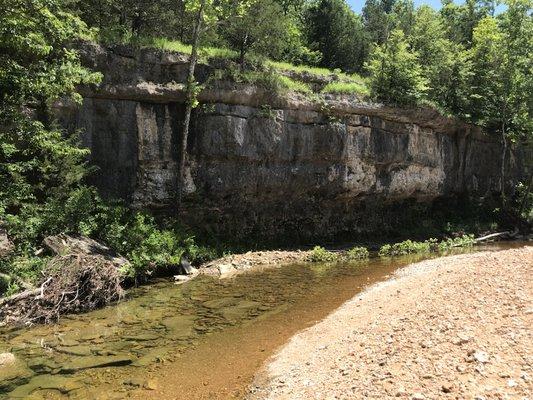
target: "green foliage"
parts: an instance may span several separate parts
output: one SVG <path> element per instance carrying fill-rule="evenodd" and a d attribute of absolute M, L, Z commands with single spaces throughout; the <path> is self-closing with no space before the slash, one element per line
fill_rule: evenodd
<path fill-rule="evenodd" d="M 445 251 L 452 248 L 463 247 L 470 247 L 475 244 L 474 235 L 463 235 L 459 237 L 446 239 L 440 242 L 436 239 L 432 238 L 422 242 L 407 240 L 402 242 L 391 244 L 387 244 L 382 246 L 379 251 L 379 256 L 394 256 L 441 251 Z"/>
<path fill-rule="evenodd" d="M 331 252 L 320 246 L 315 246 L 308 256 L 308 261 L 313 262 L 333 262 L 338 260 L 338 255 L 335 253 Z"/>
<path fill-rule="evenodd" d="M 100 77 L 81 66 L 76 52 L 67 48 L 67 44 L 81 37 L 86 37 L 90 34 L 82 21 L 63 11 L 64 3 L 59 0 L 1 1 L 0 5 L 4 11 L 0 14 L 0 220 L 4 220 L 16 232 L 15 237 L 19 244 L 31 242 L 40 236 L 51 218 L 48 209 L 64 206 L 74 190 L 80 187 L 81 181 L 87 172 L 85 161 L 87 151 L 79 148 L 75 133 L 64 132 L 55 127 L 50 110 L 51 103 L 64 95 L 76 100 L 80 98 L 74 91 L 76 85 L 96 83 Z"/>
<path fill-rule="evenodd" d="M 513 0 L 508 3 L 508 10 L 498 19 L 491 17 L 487 17 L 481 20 L 474 30 L 473 35 L 473 44 L 470 54 L 473 65 L 473 74 L 470 117 L 476 122 L 498 131 L 502 134 L 511 138 L 515 137 L 531 138 L 533 134 L 533 125 L 531 101 L 531 90 L 533 86 L 533 78 L 531 72 L 531 56 L 533 49 L 531 38 L 533 34 L 533 21 L 530 15 L 531 9 L 531 0 Z"/>
<path fill-rule="evenodd" d="M 313 75 L 324 76 L 337 75 L 334 71 L 327 68 L 314 67 L 307 65 L 294 65 L 287 62 L 283 62 L 267 61 L 266 65 L 272 67 L 277 70 L 282 71 L 289 71 L 301 73 L 307 73 Z M 341 74 L 339 75 L 348 77 L 349 75 Z"/>
<path fill-rule="evenodd" d="M 389 40 L 384 44 L 375 48 L 366 67 L 370 73 L 369 83 L 372 95 L 376 99 L 389 104 L 406 105 L 416 105 L 422 98 L 427 89 L 426 85 L 427 81 L 423 78 L 421 68 L 418 62 L 418 55 L 410 49 L 403 32 L 399 30 L 396 30 L 391 33 Z"/>
<path fill-rule="evenodd" d="M 273 0 L 256 0 L 244 13 L 233 15 L 226 20 L 221 30 L 221 36 L 228 43 L 231 48 L 235 49 L 239 52 L 241 63 L 244 63 L 245 57 L 249 52 L 257 52 L 267 57 L 279 59 L 291 41 L 292 20 L 289 16 L 283 13 L 282 6 Z"/>
<path fill-rule="evenodd" d="M 450 40 L 467 48 L 471 47 L 473 32 L 474 29 L 481 19 L 487 16 L 494 14 L 494 3 L 489 1 L 467 0 L 462 4 L 457 4 L 450 0 L 444 0 L 440 12 L 443 22 L 443 27 L 446 34 Z"/>
<path fill-rule="evenodd" d="M 432 246 L 435 242 L 434 238 L 429 240 L 424 242 L 419 242 L 408 240 L 390 245 L 391 244 L 387 244 L 382 246 L 379 251 L 379 256 L 394 256 L 411 254 L 416 253 L 422 253 L 431 251 Z"/>
<path fill-rule="evenodd" d="M 275 113 L 272 109 L 272 108 L 269 104 L 265 104 L 260 107 L 259 115 L 263 118 L 271 119 L 275 118 Z"/>
<path fill-rule="evenodd" d="M 369 256 L 369 252 L 367 248 L 363 247 L 353 247 L 353 248 L 344 253 L 343 258 L 344 258 L 349 261 L 360 260 L 367 259 Z"/>
<path fill-rule="evenodd" d="M 470 59 L 460 44 L 453 43 L 447 38 L 442 19 L 438 13 L 428 6 L 420 6 L 414 16 L 414 22 L 410 30 L 411 34 L 408 38 L 413 50 L 417 52 L 422 75 L 428 82 L 427 98 L 439 107 L 457 114 L 465 114 L 468 106 L 468 95 L 470 80 L 472 76 Z"/>
<path fill-rule="evenodd" d="M 247 83 L 270 91 L 274 93 L 281 94 L 289 92 L 311 93 L 312 92 L 309 86 L 303 82 L 297 81 L 276 72 L 272 69 L 266 69 L 268 70 L 248 71 L 242 71 L 238 70 L 228 71 L 231 75 L 232 80 L 238 83 Z"/>
<path fill-rule="evenodd" d="M 35 284 L 47 259 L 34 255 L 44 237 L 59 233 L 80 234 L 100 239 L 131 260 L 133 269 L 127 272 L 130 276 L 147 274 L 156 269 L 176 264 L 185 251 L 194 263 L 215 256 L 208 249 L 198 246 L 191 235 L 178 225 L 168 223 L 160 227 L 152 217 L 131 211 L 123 206 L 106 203 L 99 197 L 95 189 L 84 185 L 83 178 L 92 171 L 86 166 L 87 150 L 78 147 L 77 132 L 65 132 L 56 127 L 50 107 L 58 98 L 68 96 L 75 100 L 80 100 L 75 91 L 76 85 L 97 83 L 100 77 L 80 65 L 76 51 L 68 50 L 68 44 L 79 38 L 88 38 L 91 34 L 82 21 L 65 11 L 65 2 L 58 0 L 0 1 L 2 11 L 0 19 L 0 218 L 17 248 L 12 259 L 2 260 L 0 272 L 17 277 L 5 291 L 17 290 L 18 280 Z"/>
<path fill-rule="evenodd" d="M 389 33 L 392 29 L 392 13 L 395 0 L 367 0 L 363 8 L 362 13 L 365 29 L 369 37 L 370 42 L 379 45 L 381 45 L 387 41 Z"/>
<path fill-rule="evenodd" d="M 464 235 L 454 238 L 449 238 L 440 242 L 438 246 L 439 251 L 444 251 L 449 250 L 453 248 L 464 247 L 471 247 L 475 244 L 475 240 L 474 235 Z"/>

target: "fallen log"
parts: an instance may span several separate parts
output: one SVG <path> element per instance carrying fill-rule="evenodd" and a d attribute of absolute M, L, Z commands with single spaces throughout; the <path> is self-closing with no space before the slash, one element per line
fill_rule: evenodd
<path fill-rule="evenodd" d="M 519 232 L 515 231 L 517 232 L 504 231 L 504 232 L 493 233 L 488 235 L 483 236 L 479 238 L 474 239 L 476 243 L 500 237 L 507 236 L 511 238 L 515 236 Z"/>
<path fill-rule="evenodd" d="M 40 295 L 41 291 L 40 287 L 39 289 L 26 290 L 26 291 L 19 293 L 13 295 L 5 298 L 0 299 L 0 308 L 8 304 L 17 302 L 28 298 L 34 296 L 36 297 Z"/>

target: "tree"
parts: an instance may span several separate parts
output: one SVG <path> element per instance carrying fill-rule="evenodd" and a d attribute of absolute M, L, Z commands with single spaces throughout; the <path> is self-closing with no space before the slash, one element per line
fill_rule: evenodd
<path fill-rule="evenodd" d="M 74 132 L 65 132 L 57 128 L 50 108 L 53 102 L 61 97 L 68 96 L 77 101 L 81 99 L 75 92 L 77 85 L 95 83 L 100 77 L 81 66 L 76 51 L 68 49 L 67 45 L 80 37 L 88 37 L 89 32 L 83 22 L 65 10 L 65 2 L 61 0 L 0 0 L 0 101 L 0 219 L 11 225 L 21 225 L 29 235 L 35 235 L 47 225 L 53 225 L 57 216 L 46 214 L 45 209 L 50 203 L 63 204 L 75 190 L 82 185 L 81 181 L 87 171 L 84 161 L 88 152 L 77 147 L 77 137 L 73 136 Z"/>
<path fill-rule="evenodd" d="M 190 7 L 195 9 L 197 16 L 194 25 L 191 55 L 189 58 L 189 63 L 186 87 L 186 98 L 185 111 L 182 132 L 180 153 L 179 162 L 180 185 L 179 185 L 177 202 L 180 207 L 183 193 L 186 187 L 186 175 L 187 147 L 191 116 L 193 108 L 197 107 L 198 103 L 197 99 L 198 85 L 195 79 L 195 70 L 198 57 L 198 53 L 202 28 L 204 23 L 206 4 L 209 0 L 197 0 L 199 2 L 191 1 Z"/>
<path fill-rule="evenodd" d="M 473 30 L 480 20 L 494 12 L 494 3 L 482 0 L 467 0 L 461 5 L 456 4 L 451 0 L 443 0 L 443 5 L 440 11 L 441 16 L 444 20 L 444 26 L 446 30 L 448 38 L 453 42 L 461 44 L 466 48 L 470 48 L 472 41 Z"/>
<path fill-rule="evenodd" d="M 428 88 L 427 97 L 436 104 L 458 115 L 465 115 L 468 105 L 468 94 L 471 75 L 471 65 L 470 60 L 462 45 L 451 42 L 447 37 L 441 16 L 429 6 L 422 6 L 417 9 L 414 18 L 414 22 L 410 30 L 409 41 L 413 50 L 417 52 L 419 61 L 422 71 L 422 75 L 428 82 Z"/>
<path fill-rule="evenodd" d="M 362 15 L 365 28 L 369 35 L 371 42 L 380 45 L 386 41 L 392 28 L 392 20 L 391 15 L 396 0 L 367 0 L 362 10 Z"/>
<path fill-rule="evenodd" d="M 298 15 L 300 14 L 304 6 L 305 2 L 305 0 L 275 0 L 275 2 L 279 4 L 282 8 L 285 15 L 291 14 Z"/>
<path fill-rule="evenodd" d="M 422 73 L 417 54 L 411 51 L 403 33 L 401 30 L 393 30 L 390 35 L 389 40 L 382 45 L 374 48 L 366 67 L 370 74 L 370 86 L 373 97 L 378 100 L 388 104 L 405 105 L 416 105 L 421 99 L 426 89 L 426 80 L 422 77 Z"/>
<path fill-rule="evenodd" d="M 479 22 L 473 33 L 473 45 L 471 51 L 474 75 L 472 93 L 472 106 L 471 112 L 473 121 L 483 125 L 491 131 L 499 132 L 502 144 L 500 187 L 502 206 L 506 206 L 506 162 L 509 140 L 523 139 L 530 140 L 533 134 L 532 109 L 532 91 L 533 85 L 531 56 L 533 49 L 531 41 L 533 34 L 533 23 L 531 15 L 532 0 L 509 0 L 506 4 L 509 9 L 498 18 L 486 17 Z"/>
<path fill-rule="evenodd" d="M 348 71 L 361 71 L 364 61 L 367 57 L 369 44 L 368 38 L 365 33 L 361 18 L 352 11 L 345 0 L 317 0 L 309 5 L 305 12 L 304 17 L 306 34 L 310 48 L 323 54 L 321 65 L 330 68 L 338 68 Z"/>
<path fill-rule="evenodd" d="M 392 22 L 392 26 L 396 29 L 401 29 L 407 37 L 411 34 L 412 27 L 415 23 L 415 17 L 417 10 L 415 10 L 414 2 L 411 0 L 399 0 L 394 3 L 391 16 Z"/>
<path fill-rule="evenodd" d="M 245 57 L 248 53 L 253 51 L 270 58 L 279 59 L 287 48 L 291 38 L 291 29 L 294 28 L 290 17 L 284 13 L 282 8 L 278 3 L 273 0 L 256 0 L 243 14 L 236 14 L 228 18 L 221 27 L 222 35 L 226 40 L 232 49 L 236 49 L 240 54 L 240 64 L 244 64 Z"/>
<path fill-rule="evenodd" d="M 177 205 L 181 206 L 182 200 L 182 196 L 185 191 L 187 186 L 187 182 L 186 178 L 187 150 L 188 139 L 192 110 L 198 106 L 197 96 L 200 88 L 195 79 L 195 70 L 198 59 L 198 53 L 200 48 L 202 33 L 205 29 L 215 24 L 230 13 L 238 15 L 242 15 L 250 5 L 247 1 L 225 0 L 227 1 L 205 0 L 189 0 L 186 4 L 189 10 L 196 15 L 194 23 L 191 56 L 190 54 L 186 88 L 186 101 L 184 119 L 182 127 L 182 132 L 179 163 L 179 174 L 180 182 L 177 199 Z"/>

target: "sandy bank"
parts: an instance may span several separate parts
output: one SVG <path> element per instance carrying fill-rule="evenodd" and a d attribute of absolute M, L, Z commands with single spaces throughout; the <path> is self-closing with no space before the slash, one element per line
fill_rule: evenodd
<path fill-rule="evenodd" d="M 274 356 L 257 377 L 250 398 L 255 399 L 357 399 L 361 398 L 456 399 L 531 399 L 533 371 L 532 332 L 533 308 L 531 299 L 533 290 L 533 246 L 518 249 L 453 256 L 415 264 L 401 271 L 395 279 L 373 287 L 349 301 L 320 323 L 298 334 Z"/>

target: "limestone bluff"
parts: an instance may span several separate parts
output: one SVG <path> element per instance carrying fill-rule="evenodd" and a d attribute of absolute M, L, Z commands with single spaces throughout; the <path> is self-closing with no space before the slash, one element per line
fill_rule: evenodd
<path fill-rule="evenodd" d="M 281 95 L 253 86 L 221 81 L 206 86 L 199 96 L 201 106 L 194 111 L 189 142 L 188 180 L 182 211 L 184 221 L 205 231 L 241 239 L 255 237 L 274 241 L 282 237 L 299 241 L 315 238 L 349 237 L 395 230 L 423 209 L 427 213 L 435 202 L 445 203 L 460 198 L 484 199 L 498 191 L 501 149 L 498 140 L 486 135 L 477 127 L 446 117 L 431 109 L 402 109 L 364 102 L 354 96 L 326 95 L 319 100 L 294 93 Z M 99 88 L 83 88 L 84 103 L 78 107 L 68 103 L 58 103 L 57 111 L 63 126 L 80 130 L 83 145 L 91 150 L 90 162 L 100 168 L 92 181 L 105 197 L 122 199 L 136 207 L 173 211 L 179 184 L 178 163 L 187 61 L 186 55 L 164 51 L 116 46 L 107 48 L 92 44 L 80 45 L 83 63 L 103 73 L 104 79 Z M 525 155 L 513 150 L 508 158 L 507 186 L 512 187 L 521 177 Z M 200 64 L 196 76 L 204 84 L 220 65 Z M 327 84 L 312 76 L 315 88 Z"/>

